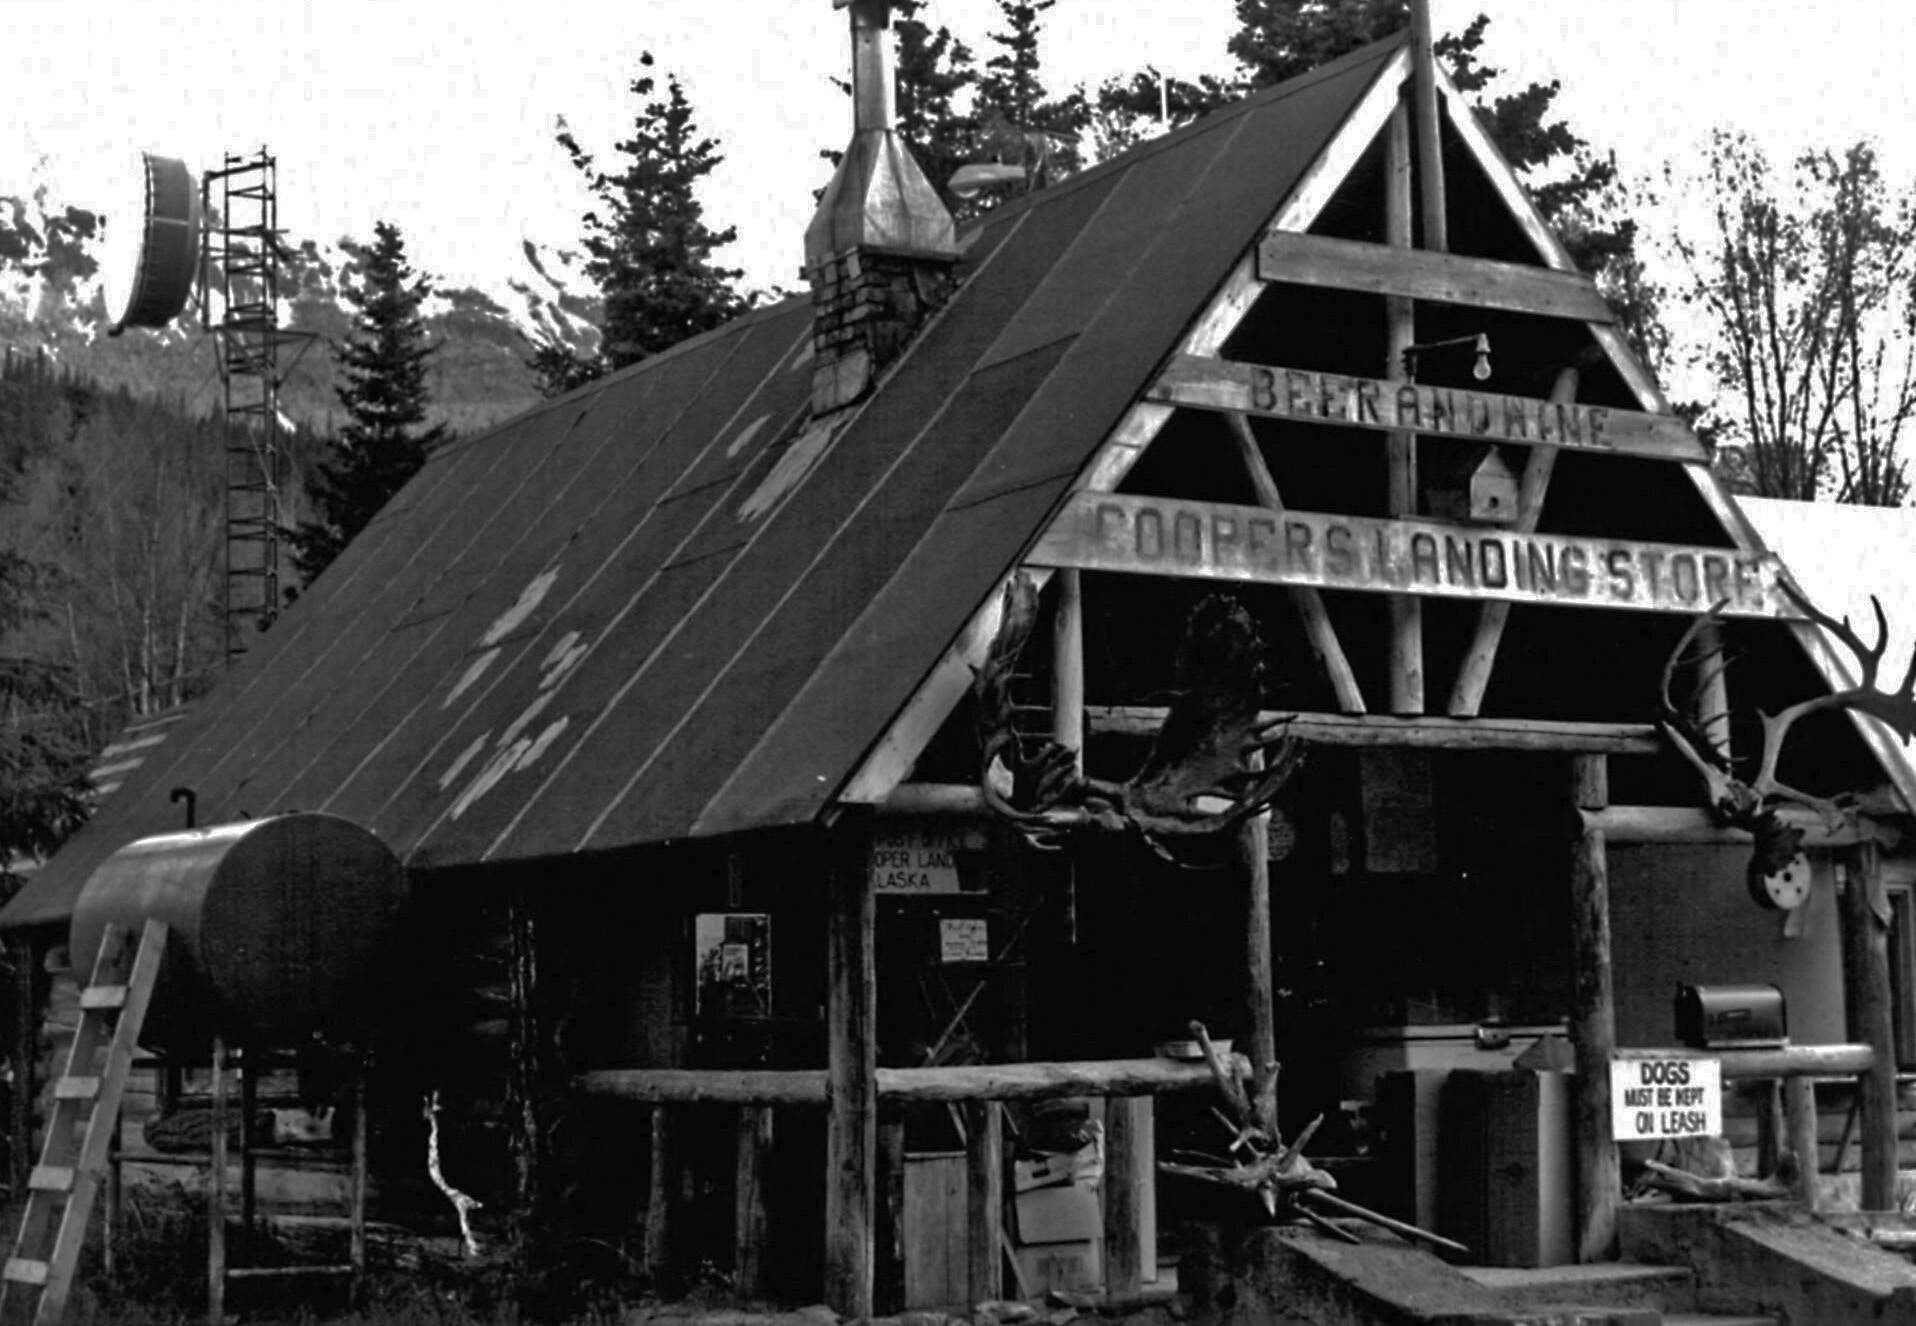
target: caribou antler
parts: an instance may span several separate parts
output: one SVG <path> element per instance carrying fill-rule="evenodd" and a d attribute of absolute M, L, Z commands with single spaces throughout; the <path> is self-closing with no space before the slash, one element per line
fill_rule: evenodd
<path fill-rule="evenodd" d="M 1665 663 L 1661 679 L 1659 728 L 1675 749 L 1702 777 L 1711 811 L 1721 823 L 1750 831 L 1757 839 L 1752 874 L 1769 875 L 1786 865 L 1799 852 L 1804 831 L 1786 824 L 1777 812 L 1785 803 L 1809 808 L 1835 827 L 1852 816 L 1853 796 L 1819 797 L 1783 783 L 1776 775 L 1782 748 L 1796 722 L 1814 713 L 1845 710 L 1867 714 L 1881 721 L 1908 743 L 1916 733 L 1916 651 L 1894 693 L 1878 688 L 1878 675 L 1888 643 L 1888 623 L 1879 600 L 1870 597 L 1877 627 L 1874 645 L 1865 643 L 1846 617 L 1837 619 L 1819 609 L 1788 580 L 1780 581 L 1782 592 L 1804 616 L 1842 644 L 1857 659 L 1857 685 L 1797 702 L 1773 714 L 1759 714 L 1764 741 L 1753 779 L 1740 778 L 1728 754 L 1693 717 L 1671 701 L 1671 683 L 1679 663 L 1696 658 L 1695 644 L 1705 627 L 1721 618 L 1723 602 L 1692 621 Z M 1698 684 L 1699 692 L 1710 678 L 1707 674 Z M 1723 666 L 1704 659 L 1701 666 Z"/>
<path fill-rule="evenodd" d="M 1705 784 L 1708 804 L 1721 823 L 1738 824 L 1754 818 L 1761 810 L 1761 797 L 1737 776 L 1730 754 L 1693 714 L 1712 677 L 1721 673 L 1723 662 L 1696 646 L 1706 630 L 1719 622 L 1728 601 L 1724 599 L 1693 619 L 1664 663 L 1659 688 L 1660 709 L 1658 727 L 1680 756 L 1694 767 Z M 1689 661 L 1704 669 L 1693 688 L 1689 704 L 1680 706 L 1672 699 L 1671 688 L 1677 667 Z"/>
<path fill-rule="evenodd" d="M 1083 777 L 1076 752 L 1055 742 L 1023 739 L 1015 732 L 1011 681 L 1038 614 L 1037 591 L 1022 575 L 1007 584 L 1000 629 L 974 679 L 983 798 L 994 811 L 1015 823 L 1035 846 L 1056 847 L 1061 830 L 1051 812 L 1073 808 L 1090 827 L 1136 831 L 1161 855 L 1176 860 L 1171 846 L 1221 835 L 1267 807 L 1300 765 L 1304 749 L 1284 731 L 1288 718 L 1267 722 L 1262 718 L 1263 646 L 1250 615 L 1226 595 L 1209 595 L 1191 614 L 1176 662 L 1177 695 L 1139 771 L 1122 782 Z"/>

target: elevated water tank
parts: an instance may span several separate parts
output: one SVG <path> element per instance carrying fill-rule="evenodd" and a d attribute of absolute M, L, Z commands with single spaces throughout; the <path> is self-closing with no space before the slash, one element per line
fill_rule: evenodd
<path fill-rule="evenodd" d="M 407 891 L 403 869 L 393 853 L 372 833 L 335 815 L 302 812 L 144 838 L 119 849 L 93 872 L 76 903 L 70 934 L 73 969 L 82 982 L 90 974 L 105 926 L 115 923 L 137 930 L 150 918 L 171 925 L 168 948 L 148 1022 L 147 1043 L 185 1045 L 219 1034 L 234 1042 L 285 1043 L 317 1031 L 349 1032 L 377 989 L 380 964 L 392 958 Z"/>

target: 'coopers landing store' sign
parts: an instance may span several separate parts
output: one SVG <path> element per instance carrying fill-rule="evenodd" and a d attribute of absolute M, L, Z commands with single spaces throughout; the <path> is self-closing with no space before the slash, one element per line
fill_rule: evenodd
<path fill-rule="evenodd" d="M 1084 493 L 1074 496 L 1028 558 L 1034 564 L 1108 571 L 1462 598 L 1694 613 L 1722 602 L 1725 616 L 1791 617 L 1797 614 L 1777 589 L 1778 562 L 1773 555 L 1724 549 L 1506 531 L 1124 495 Z"/>

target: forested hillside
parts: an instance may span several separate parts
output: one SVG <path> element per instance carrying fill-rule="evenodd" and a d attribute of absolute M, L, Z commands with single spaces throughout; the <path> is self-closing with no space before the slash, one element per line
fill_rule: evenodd
<path fill-rule="evenodd" d="M 169 329 L 107 336 L 97 265 L 98 228 L 90 212 L 52 202 L 41 193 L 0 197 L 0 878 L 12 858 L 48 849 L 86 808 L 86 765 L 128 722 L 167 710 L 205 691 L 223 665 L 222 583 L 227 440 L 214 348 L 193 307 Z M 438 289 L 421 311 L 432 353 L 426 363 L 430 421 L 464 434 L 496 424 L 539 400 L 527 361 L 535 340 L 595 352 L 598 307 L 589 282 L 572 277 L 572 260 L 526 247 L 524 267 L 490 293 L 468 288 Z M 312 516 L 308 485 L 344 419 L 338 397 L 337 347 L 352 327 L 347 293 L 360 287 L 367 269 L 364 243 L 287 239 L 279 324 L 315 335 L 285 376 L 281 397 L 286 475 L 276 514 L 288 531 Z M 281 584 L 297 586 L 288 560 Z"/>

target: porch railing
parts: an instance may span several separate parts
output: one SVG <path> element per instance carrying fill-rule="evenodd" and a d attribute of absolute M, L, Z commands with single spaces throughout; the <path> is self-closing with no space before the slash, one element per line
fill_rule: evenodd
<path fill-rule="evenodd" d="M 1144 1193 L 1154 1178 L 1145 1166 L 1149 1151 L 1138 1099 L 1162 1095 L 1216 1089 L 1207 1065 L 1162 1059 L 1138 1059 L 877 1069 L 876 1084 L 879 1104 L 946 1103 L 961 1110 L 967 1161 L 967 1230 L 969 1303 L 1002 1297 L 1001 1267 L 1007 1242 L 1003 1225 L 1003 1141 L 1000 1107 L 1005 1102 L 1092 1096 L 1109 1101 L 1105 1142 L 1103 1280 L 1108 1300 L 1130 1300 L 1140 1292 L 1144 1270 L 1138 1233 Z M 759 1292 L 765 1222 L 761 1195 L 774 1108 L 820 1108 L 828 1105 L 827 1071 L 627 1069 L 588 1072 L 575 1081 L 587 1093 L 654 1106 L 654 1171 L 648 1223 L 647 1250 L 663 1246 L 663 1225 L 669 1221 L 669 1185 L 660 1182 L 670 1110 L 689 1107 L 733 1107 L 740 1111 L 734 1232 L 740 1292 Z M 1248 1064 L 1238 1056 L 1236 1069 L 1248 1075 Z"/>

